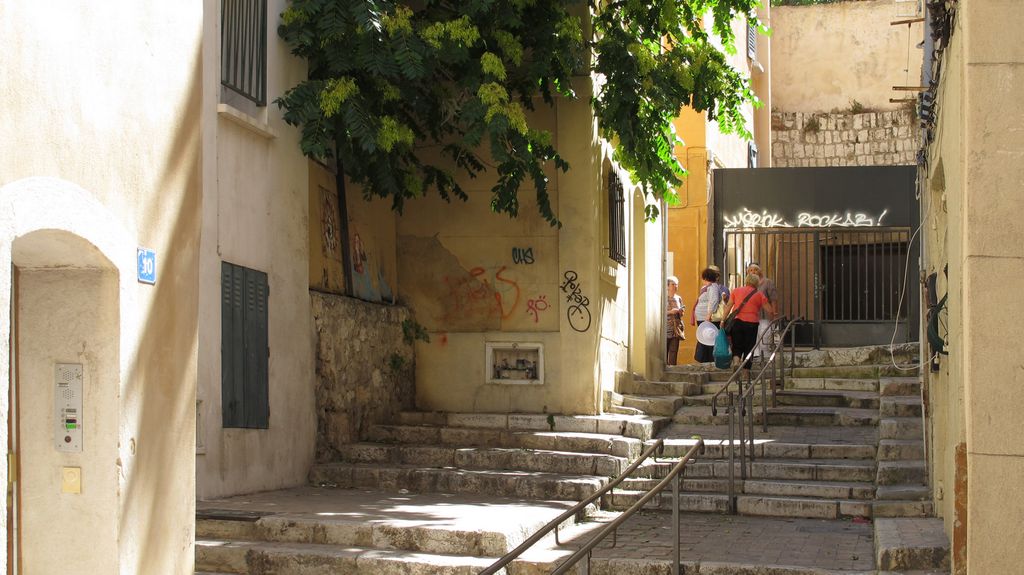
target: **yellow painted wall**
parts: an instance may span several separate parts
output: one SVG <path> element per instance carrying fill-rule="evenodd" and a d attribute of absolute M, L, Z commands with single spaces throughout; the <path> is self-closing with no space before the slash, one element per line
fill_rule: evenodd
<path fill-rule="evenodd" d="M 601 389 L 613 387 L 616 373 L 628 369 L 631 311 L 629 305 L 630 269 L 608 259 L 605 208 L 605 152 L 596 134 L 594 119 L 586 95 L 591 90 L 588 78 L 576 78 L 580 101 L 558 100 L 555 110 L 539 103 L 532 119 L 552 131 L 560 152 L 572 168 L 564 174 L 548 169 L 551 202 L 564 227 L 552 228 L 539 214 L 528 182 L 520 192 L 520 213 L 516 219 L 490 212 L 489 189 L 495 181 L 493 169 L 475 179 L 459 180 L 470 197 L 468 202 L 447 203 L 433 195 L 408 203 L 397 223 L 399 301 L 411 307 L 417 321 L 429 329 L 432 341 L 417 344 L 417 408 L 433 410 L 492 412 L 518 411 L 560 413 L 596 413 L 600 407 Z M 544 345 L 544 385 L 486 383 L 485 346 L 487 342 L 538 343 Z M 633 218 L 632 193 L 627 191 L 626 222 Z"/>
<path fill-rule="evenodd" d="M 1018 346 L 1011 334 L 1016 332 L 1016 314 L 1009 313 L 998 286 L 1013 285 L 1024 271 L 1023 230 L 1018 215 L 1024 207 L 1020 184 L 1024 179 L 1024 165 L 1014 159 L 1024 156 L 1024 136 L 1015 127 L 1024 124 L 1019 95 L 1024 88 L 1024 51 L 1014 39 L 1018 34 L 1016 23 L 1024 20 L 1024 4 L 992 1 L 959 4 L 954 35 L 943 57 L 935 143 L 930 146 L 926 191 L 927 271 L 941 271 L 942 265 L 949 265 L 949 281 L 940 283 L 939 294 L 949 291 L 948 327 L 949 357 L 942 360 L 940 373 L 931 375 L 929 383 L 935 496 L 953 544 L 953 573 L 1009 573 L 1018 571 L 1024 555 L 1017 543 L 1024 505 L 1014 494 L 1024 475 L 1024 446 L 1020 441 L 1017 408 L 1024 400 L 1022 371 L 1013 358 Z"/>
<path fill-rule="evenodd" d="M 310 288 L 320 291 L 340 294 L 345 293 L 345 274 L 342 251 L 344 244 L 342 236 L 341 215 L 335 175 L 323 165 L 309 161 L 309 274 Z"/>

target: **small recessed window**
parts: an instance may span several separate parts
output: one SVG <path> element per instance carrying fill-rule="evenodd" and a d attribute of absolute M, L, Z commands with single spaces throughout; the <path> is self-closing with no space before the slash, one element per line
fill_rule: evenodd
<path fill-rule="evenodd" d="M 267 36 L 267 7 L 266 0 L 221 0 L 221 84 L 226 88 L 261 106 L 266 106 L 266 58 Z"/>

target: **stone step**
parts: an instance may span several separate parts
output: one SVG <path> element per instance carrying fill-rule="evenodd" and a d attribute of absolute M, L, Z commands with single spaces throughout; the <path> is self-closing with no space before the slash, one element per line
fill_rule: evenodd
<path fill-rule="evenodd" d="M 815 407 L 782 406 L 768 409 L 770 425 L 819 426 L 866 426 L 877 425 L 879 421 L 878 409 L 865 409 L 834 407 Z"/>
<path fill-rule="evenodd" d="M 895 367 L 890 363 L 885 364 L 863 365 L 841 365 L 810 367 L 795 367 L 786 372 L 788 376 L 791 372 L 795 378 L 825 378 L 848 379 L 864 379 L 877 381 L 881 378 L 904 377 L 914 374 Z"/>
<path fill-rule="evenodd" d="M 683 406 L 711 406 L 714 395 L 713 393 L 706 393 L 698 395 L 683 397 Z M 724 394 L 718 397 L 718 404 L 720 408 L 725 405 L 727 399 Z M 753 398 L 756 406 L 761 404 L 761 396 L 759 391 L 755 393 Z M 770 394 L 768 397 L 770 402 Z"/>
<path fill-rule="evenodd" d="M 508 470 L 541 471 L 561 474 L 617 476 L 628 464 L 626 458 L 607 455 L 558 451 L 493 448 L 460 448 L 426 445 L 398 445 L 374 443 L 358 443 L 343 446 L 339 449 L 343 462 L 362 463 L 413 465 L 421 467 L 452 467 L 470 470 Z"/>
<path fill-rule="evenodd" d="M 494 562 L 497 557 L 476 557 L 422 553 L 399 550 L 351 546 L 342 547 L 335 545 L 242 541 L 196 540 L 196 568 L 235 574 L 262 573 L 287 573 L 298 574 L 343 573 L 355 575 L 371 575 L 383 573 L 402 573 L 408 575 L 448 574 L 469 574 L 478 572 Z"/>
<path fill-rule="evenodd" d="M 877 468 L 877 476 L 875 481 L 877 485 L 927 485 L 927 463 L 921 459 L 917 461 L 879 461 Z"/>
<path fill-rule="evenodd" d="M 902 440 L 922 440 L 923 434 L 923 424 L 921 417 L 894 417 L 892 418 L 882 418 L 879 423 L 879 440 L 893 439 Z"/>
<path fill-rule="evenodd" d="M 861 444 L 791 443 L 776 441 L 767 441 L 758 439 L 753 448 L 754 457 L 797 459 L 848 459 L 873 460 L 876 456 L 875 445 Z M 729 440 L 705 439 L 705 453 L 696 455 L 698 459 L 723 459 L 729 457 Z M 691 439 L 665 439 L 662 457 L 681 458 L 697 440 Z M 738 440 L 733 440 L 737 448 L 736 456 L 738 456 Z"/>
<path fill-rule="evenodd" d="M 879 391 L 882 396 L 920 396 L 920 379 L 916 376 L 911 377 L 887 377 L 879 379 Z"/>
<path fill-rule="evenodd" d="M 949 541 L 944 532 L 942 520 L 933 518 L 921 519 L 897 519 L 879 518 L 874 521 L 876 560 L 876 567 L 881 571 L 940 570 L 947 573 L 950 566 Z"/>
<path fill-rule="evenodd" d="M 679 492 L 679 510 L 686 512 L 728 513 L 728 496 L 724 494 L 708 493 L 693 493 Z M 613 493 L 604 497 L 603 507 L 611 510 L 622 511 L 637 503 L 647 492 L 642 490 L 637 491 L 623 490 L 616 489 Z M 671 486 L 655 497 L 644 506 L 645 510 L 671 512 L 673 503 Z"/>
<path fill-rule="evenodd" d="M 880 485 L 876 487 L 875 495 L 876 499 L 881 500 L 897 501 L 901 500 L 906 501 L 919 501 L 930 500 L 931 496 L 931 490 L 925 485 L 912 484 L 908 485 Z"/>
<path fill-rule="evenodd" d="M 595 433 L 534 431 L 514 431 L 493 429 L 440 427 L 420 425 L 377 425 L 369 429 L 368 439 L 375 442 L 398 444 L 429 444 L 462 447 L 497 447 L 523 449 L 535 449 L 613 455 L 618 457 L 635 458 L 642 452 L 643 442 L 637 438 Z"/>
<path fill-rule="evenodd" d="M 798 351 L 795 355 L 795 365 L 801 367 L 851 366 L 891 364 L 894 359 L 899 364 L 914 363 L 919 353 L 918 344 L 914 343 L 892 345 L 878 345 L 857 347 L 827 348 L 804 351 Z"/>
<path fill-rule="evenodd" d="M 738 495 L 736 501 L 738 513 L 746 515 L 784 517 L 797 517 L 827 519 L 837 519 L 843 517 L 871 516 L 871 502 L 858 500 L 809 498 L 805 497 L 777 497 L 753 495 Z"/>
<path fill-rule="evenodd" d="M 498 470 L 470 470 L 451 468 L 422 468 L 417 466 L 361 464 L 335 462 L 313 465 L 309 475 L 311 485 L 324 487 L 357 488 L 393 490 L 404 489 L 419 493 L 460 493 L 493 494 L 526 499 L 579 501 L 593 494 L 608 482 L 608 477 L 558 474 L 553 473 Z"/>
<path fill-rule="evenodd" d="M 876 500 L 873 504 L 873 516 L 879 518 L 917 518 L 934 517 L 934 512 L 933 503 L 930 501 L 914 500 Z"/>
<path fill-rule="evenodd" d="M 648 395 L 661 396 L 665 395 L 686 396 L 700 394 L 702 387 L 701 383 L 689 382 L 668 382 L 648 381 L 640 379 L 628 379 L 623 384 L 622 388 L 618 391 L 623 394 Z"/>
<path fill-rule="evenodd" d="M 859 500 L 868 500 L 873 498 L 875 489 L 873 484 L 869 482 L 836 482 L 814 481 L 776 480 L 748 480 L 743 483 L 743 493 L 750 495 L 777 496 L 782 497 L 800 497 L 842 500 L 854 499 Z"/>
<path fill-rule="evenodd" d="M 883 461 L 910 460 L 923 460 L 925 457 L 924 444 L 922 440 L 918 439 L 883 439 L 879 441 L 878 450 L 878 460 Z"/>
<path fill-rule="evenodd" d="M 785 390 L 826 391 L 841 391 L 878 392 L 878 386 L 877 379 L 805 377 L 787 377 L 785 384 Z"/>
<path fill-rule="evenodd" d="M 399 413 L 394 423 L 402 425 L 434 426 L 439 427 L 506 430 L 513 431 L 549 431 L 606 434 L 637 438 L 645 441 L 652 438 L 663 426 L 669 423 L 669 419 L 660 417 L 605 414 L 590 416 L 573 416 L 517 413 L 505 414 L 483 413 L 458 413 L 405 411 Z"/>
<path fill-rule="evenodd" d="M 701 384 L 706 382 L 710 374 L 716 371 L 713 365 L 688 365 L 684 366 L 670 367 L 665 370 L 658 381 L 669 383 L 690 383 Z"/>
<path fill-rule="evenodd" d="M 728 490 L 728 479 L 704 478 L 687 478 L 682 478 L 680 488 L 682 492 L 713 493 L 726 493 Z M 659 478 L 637 478 L 631 477 L 624 480 L 615 490 L 630 491 L 646 491 L 655 487 L 662 480 Z M 742 489 L 741 482 L 737 482 L 737 489 Z M 670 485 L 668 489 L 672 489 Z"/>
<path fill-rule="evenodd" d="M 920 417 L 922 414 L 922 406 L 920 397 L 914 396 L 886 396 L 881 398 L 880 409 L 880 413 L 881 417 Z"/>
<path fill-rule="evenodd" d="M 878 409 L 880 404 L 878 394 L 872 391 L 806 390 L 784 390 L 776 393 L 778 405 L 818 407 L 839 407 L 865 409 Z"/>
<path fill-rule="evenodd" d="M 637 409 L 647 414 L 652 415 L 670 416 L 674 415 L 675 411 L 685 403 L 681 396 L 651 396 L 629 395 L 622 395 L 622 405 L 630 408 Z"/>
<path fill-rule="evenodd" d="M 759 458 L 750 464 L 750 479 L 858 482 L 870 482 L 875 479 L 876 471 L 874 461 L 848 460 L 807 460 L 767 459 Z M 687 464 L 684 474 L 686 479 L 727 479 L 729 475 L 729 462 L 725 460 L 697 460 Z M 664 478 L 676 463 L 660 461 L 643 465 L 634 472 L 632 478 Z M 739 478 L 741 474 L 739 459 L 734 462 L 734 477 Z"/>

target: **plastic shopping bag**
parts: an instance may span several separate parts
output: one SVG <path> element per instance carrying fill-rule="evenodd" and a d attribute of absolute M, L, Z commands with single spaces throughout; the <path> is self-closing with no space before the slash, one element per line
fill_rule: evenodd
<path fill-rule="evenodd" d="M 716 337 L 713 354 L 716 367 L 720 369 L 725 369 L 729 368 L 731 364 L 732 356 L 727 335 L 725 329 L 720 329 Z"/>

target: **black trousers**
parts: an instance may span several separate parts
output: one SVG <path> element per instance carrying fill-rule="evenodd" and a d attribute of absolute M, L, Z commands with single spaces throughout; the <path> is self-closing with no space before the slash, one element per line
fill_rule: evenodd
<path fill-rule="evenodd" d="M 752 323 L 739 320 L 735 320 L 729 335 L 731 339 L 733 356 L 741 358 L 751 352 L 756 344 L 759 325 L 758 323 Z M 750 360 L 748 359 L 744 365 L 746 369 L 750 369 Z"/>

